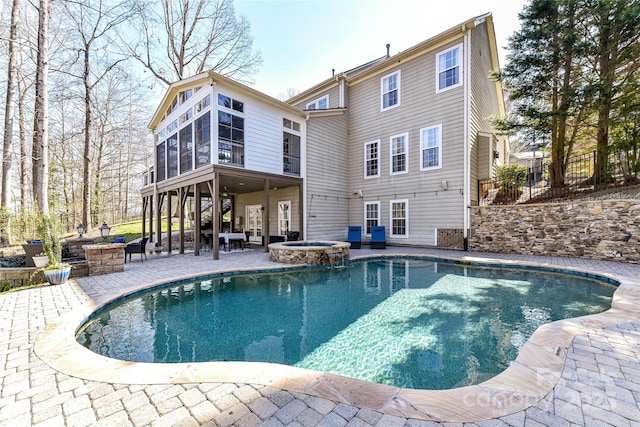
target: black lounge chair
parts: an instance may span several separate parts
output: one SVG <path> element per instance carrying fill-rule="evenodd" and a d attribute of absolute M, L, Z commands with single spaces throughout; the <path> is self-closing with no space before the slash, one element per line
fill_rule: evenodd
<path fill-rule="evenodd" d="M 386 249 L 385 226 L 373 226 L 371 230 L 371 239 L 370 243 L 371 249 Z"/>
<path fill-rule="evenodd" d="M 150 238 L 146 237 L 136 242 L 131 242 L 125 246 L 125 264 L 127 255 L 129 256 L 129 261 L 131 261 L 131 254 L 141 253 L 141 260 L 143 263 L 143 255 L 145 260 L 147 258 L 146 253 L 146 245 L 149 239 Z"/>
<path fill-rule="evenodd" d="M 346 241 L 351 244 L 351 249 L 360 249 L 361 247 L 361 226 L 349 226 L 348 231 L 348 236 Z"/>

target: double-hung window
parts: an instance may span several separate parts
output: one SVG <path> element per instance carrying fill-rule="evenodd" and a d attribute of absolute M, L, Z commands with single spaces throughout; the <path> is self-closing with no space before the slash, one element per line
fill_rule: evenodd
<path fill-rule="evenodd" d="M 390 137 L 390 158 L 391 162 L 390 169 L 390 174 L 400 174 L 408 172 L 407 162 L 408 154 L 408 133 L 403 134 Z"/>
<path fill-rule="evenodd" d="M 437 80 L 436 85 L 436 92 L 442 91 L 462 85 L 461 71 L 462 61 L 462 45 L 460 44 L 448 50 L 436 54 L 436 76 Z"/>
<path fill-rule="evenodd" d="M 370 235 L 373 226 L 378 226 L 380 221 L 380 201 L 376 201 L 372 202 L 364 202 L 364 211 L 365 215 L 364 219 L 365 223 L 365 234 Z"/>
<path fill-rule="evenodd" d="M 396 237 L 408 237 L 408 199 L 404 199 L 400 200 L 390 200 L 390 207 L 391 231 L 391 236 Z"/>
<path fill-rule="evenodd" d="M 309 110 L 315 110 L 328 109 L 329 103 L 329 99 L 328 95 L 324 95 L 324 96 L 311 102 L 306 105 L 306 109 Z"/>
<path fill-rule="evenodd" d="M 400 105 L 400 70 L 386 76 L 381 79 L 381 111 L 383 111 Z"/>
<path fill-rule="evenodd" d="M 379 157 L 380 153 L 379 148 L 380 142 L 378 139 L 377 141 L 367 142 L 365 145 L 365 178 L 379 177 L 380 173 L 379 166 Z"/>
<path fill-rule="evenodd" d="M 442 167 L 442 147 L 441 124 L 435 126 L 424 128 L 420 130 L 420 146 L 421 154 L 420 158 L 421 170 L 437 169 Z"/>

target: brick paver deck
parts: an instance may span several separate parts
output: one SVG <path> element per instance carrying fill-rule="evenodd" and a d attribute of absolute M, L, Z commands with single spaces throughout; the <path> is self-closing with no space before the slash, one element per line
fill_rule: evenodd
<path fill-rule="evenodd" d="M 148 283 L 179 276 L 232 268 L 260 267 L 273 265 L 263 251 L 255 250 L 240 254 L 223 254 L 218 262 L 211 260 L 208 253 L 196 258 L 192 254 L 149 256 L 149 261 L 127 263 L 124 272 L 71 280 L 66 285 L 45 287 L 0 295 L 0 425 L 15 426 L 147 426 L 307 426 L 434 426 L 438 423 L 402 418 L 317 397 L 263 385 L 218 383 L 129 385 L 84 380 L 56 372 L 34 354 L 34 341 L 44 326 L 105 293 L 136 283 Z M 569 349 L 562 376 L 550 394 L 526 410 L 497 419 L 463 424 L 467 426 L 640 426 L 640 319 L 634 318 L 625 323 L 576 336 Z M 387 247 L 386 253 L 412 253 L 442 257 L 478 257 L 539 263 L 563 267 L 578 268 L 635 279 L 640 278 L 640 265 L 575 259 Z M 369 249 L 351 251 L 355 256 L 372 253 Z"/>

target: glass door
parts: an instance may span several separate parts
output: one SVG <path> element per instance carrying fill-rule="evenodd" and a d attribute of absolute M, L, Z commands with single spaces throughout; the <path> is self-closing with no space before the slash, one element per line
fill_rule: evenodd
<path fill-rule="evenodd" d="M 262 246 L 262 238 L 263 234 L 262 223 L 262 205 L 250 205 L 246 207 L 246 220 L 247 226 L 246 231 L 249 232 L 249 242 L 257 244 Z"/>

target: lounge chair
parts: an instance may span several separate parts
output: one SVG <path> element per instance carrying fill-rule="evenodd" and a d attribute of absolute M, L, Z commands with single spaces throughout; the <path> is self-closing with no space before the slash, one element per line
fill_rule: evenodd
<path fill-rule="evenodd" d="M 125 246 L 125 264 L 126 260 L 127 253 L 129 257 L 129 261 L 131 261 L 131 254 L 137 253 L 141 253 L 141 261 L 143 261 L 143 255 L 146 260 L 146 246 L 148 239 L 150 238 L 146 237 L 136 242 L 131 242 Z"/>
<path fill-rule="evenodd" d="M 351 244 L 351 249 L 360 249 L 361 247 L 361 226 L 349 226 L 348 229 L 348 236 L 346 241 Z"/>
<path fill-rule="evenodd" d="M 386 249 L 385 226 L 373 226 L 371 230 L 371 238 L 370 245 L 371 249 Z"/>

